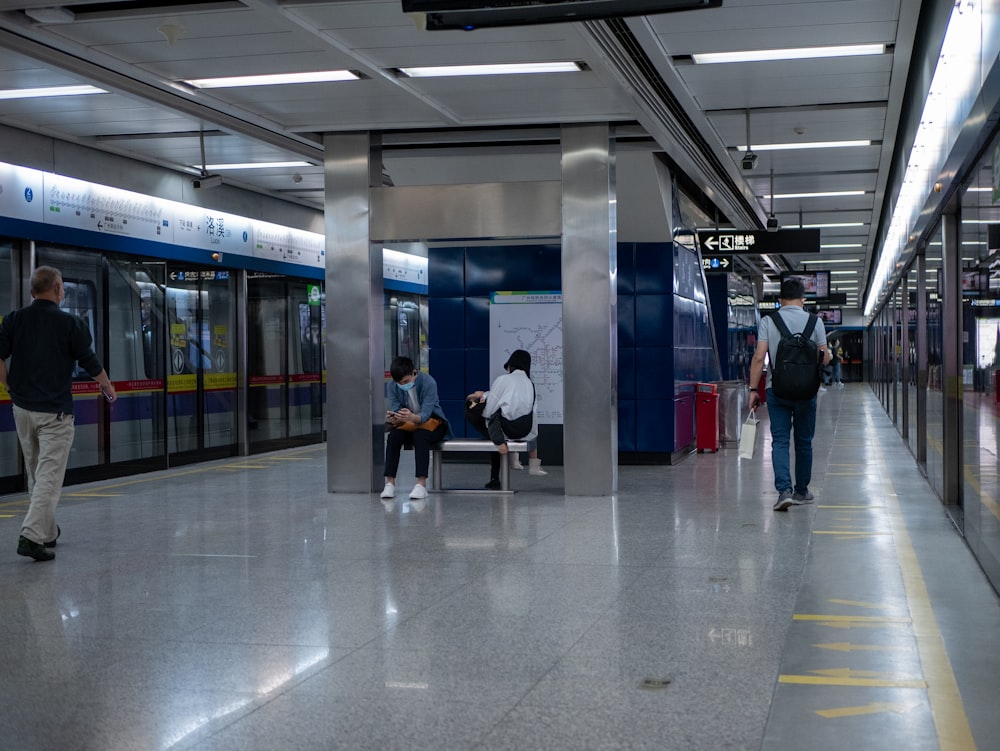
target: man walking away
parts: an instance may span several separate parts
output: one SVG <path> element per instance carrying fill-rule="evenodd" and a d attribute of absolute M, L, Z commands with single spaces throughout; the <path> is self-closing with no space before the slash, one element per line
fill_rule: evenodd
<path fill-rule="evenodd" d="M 116 401 L 115 389 L 93 350 L 89 329 L 82 319 L 58 308 L 65 296 L 61 272 L 54 268 L 41 265 L 31 276 L 31 304 L 6 316 L 0 324 L 0 381 L 10 393 L 15 424 L 25 462 L 30 503 L 19 537 L 17 553 L 40 561 L 54 560 L 56 542 L 60 532 L 55 516 L 74 434 L 72 375 L 76 363 L 96 380 L 108 401 Z M 9 371 L 6 361 L 9 357 L 11 361 Z"/>
<path fill-rule="evenodd" d="M 761 402 L 755 386 L 760 382 L 766 355 L 771 363 L 767 375 L 767 401 L 772 441 L 771 452 L 775 488 L 779 497 L 773 507 L 774 511 L 787 511 L 790 506 L 811 503 L 815 498 L 808 488 L 811 479 L 812 459 L 812 444 L 816 421 L 816 396 L 821 380 L 820 370 L 830 361 L 823 321 L 804 310 L 805 294 L 802 282 L 794 277 L 782 281 L 779 296 L 780 308 L 770 316 L 761 316 L 756 347 L 750 367 L 750 408 L 755 409 Z M 790 441 L 793 430 L 795 447 L 795 481 L 793 486 L 790 469 Z"/>

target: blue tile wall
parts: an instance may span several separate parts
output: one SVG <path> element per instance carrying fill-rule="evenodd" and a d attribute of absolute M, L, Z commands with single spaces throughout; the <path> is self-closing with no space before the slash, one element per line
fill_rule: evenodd
<path fill-rule="evenodd" d="M 719 380 L 717 355 L 714 351 L 699 270 L 691 265 L 698 263 L 697 254 L 682 250 L 676 253 L 671 243 L 623 243 L 617 248 L 618 388 L 619 452 L 671 453 L 693 442 L 694 406 L 693 382 Z M 430 370 L 438 382 L 443 405 L 456 435 L 475 435 L 464 421 L 464 395 L 489 386 L 489 294 L 497 290 L 561 290 L 561 261 L 559 245 L 528 246 L 481 246 L 432 249 L 429 255 Z"/>

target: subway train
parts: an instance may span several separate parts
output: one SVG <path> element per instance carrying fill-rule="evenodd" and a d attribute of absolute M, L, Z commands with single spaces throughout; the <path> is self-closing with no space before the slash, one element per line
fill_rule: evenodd
<path fill-rule="evenodd" d="M 324 440 L 325 322 L 322 280 L 98 251 L 69 246 L 0 238 L 0 311 L 7 312 L 29 302 L 30 268 L 51 265 L 62 271 L 66 296 L 61 306 L 86 321 L 94 341 L 94 348 L 116 386 L 120 399 L 110 406 L 85 371 L 75 372 L 73 389 L 76 435 L 67 470 L 68 483 L 125 475 L 239 454 L 243 441 L 249 454 Z M 385 296 L 385 368 L 396 354 L 410 356 L 420 367 L 426 365 L 427 296 L 387 289 Z M 0 410 L 0 493 L 24 490 L 25 480 L 10 409 Z M 9 404 L 9 395 L 3 390 L 0 400 Z"/>

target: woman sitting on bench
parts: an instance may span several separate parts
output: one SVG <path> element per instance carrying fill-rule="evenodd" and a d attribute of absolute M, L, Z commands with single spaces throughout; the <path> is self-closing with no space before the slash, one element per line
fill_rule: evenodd
<path fill-rule="evenodd" d="M 491 490 L 501 490 L 500 475 L 500 461 L 506 461 L 507 440 L 531 440 L 538 434 L 534 415 L 535 401 L 535 390 L 530 377 L 531 354 L 524 350 L 515 350 L 504 365 L 505 373 L 497 377 L 488 392 L 477 391 L 467 396 L 467 404 L 483 404 L 482 410 L 470 410 L 469 419 L 474 428 L 498 447 L 498 452 L 490 456 L 491 467 L 490 480 L 485 487 Z"/>

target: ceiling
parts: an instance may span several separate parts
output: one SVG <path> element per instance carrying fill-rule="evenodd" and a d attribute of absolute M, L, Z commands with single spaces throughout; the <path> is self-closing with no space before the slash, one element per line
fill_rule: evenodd
<path fill-rule="evenodd" d="M 833 269 L 833 290 L 848 293 L 848 305 L 859 308 L 872 261 L 920 4 L 906 0 L 724 0 L 723 7 L 626 19 L 447 32 L 421 31 L 401 10 L 399 0 L 283 0 L 162 1 L 8 0 L 0 13 L 0 90 L 91 83 L 107 94 L 0 100 L 0 123 L 196 174 L 204 152 L 208 164 L 305 160 L 310 166 L 220 171 L 225 182 L 319 208 L 323 206 L 322 135 L 335 131 L 382 130 L 385 171 L 395 185 L 478 182 L 509 179 L 558 179 L 558 124 L 608 122 L 620 127 L 630 147 L 664 151 L 706 196 L 694 221 L 759 229 L 772 211 L 782 227 L 823 224 L 851 225 L 821 228 L 823 267 Z M 691 61 L 694 53 L 880 42 L 887 51 L 872 56 L 702 65 Z M 395 71 L 402 66 L 577 60 L 586 65 L 581 73 L 408 79 Z M 195 78 L 334 69 L 358 71 L 361 81 L 207 89 L 180 83 Z M 862 139 L 872 145 L 762 151 L 754 171 L 740 169 L 749 123 L 750 145 Z M 761 271 L 802 267 L 816 255 L 752 260 Z M 772 168 L 774 194 L 861 190 L 860 196 L 769 199 Z M 24 13 L 59 3 L 59 23 L 41 23 Z"/>

